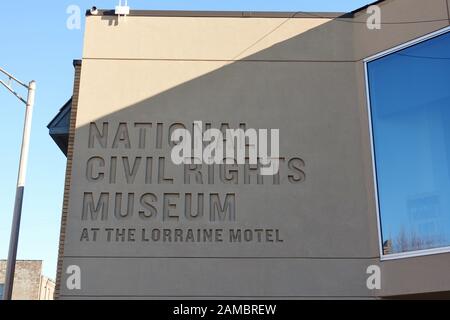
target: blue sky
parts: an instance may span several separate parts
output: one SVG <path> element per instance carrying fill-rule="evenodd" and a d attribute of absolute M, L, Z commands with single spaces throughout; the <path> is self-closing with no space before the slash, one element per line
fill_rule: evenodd
<path fill-rule="evenodd" d="M 83 27 L 79 30 L 66 29 L 67 9 L 70 5 L 77 5 L 84 11 L 94 5 L 100 8 L 113 8 L 119 0 L 75 1 L 77 0 L 37 1 L 14 0 L 16 1 L 2 1 L 2 17 L 0 21 L 0 66 L 23 81 L 27 82 L 33 79 L 37 81 L 37 96 L 33 125 L 31 146 L 18 255 L 18 259 L 35 259 L 44 260 L 44 273 L 51 278 L 55 276 L 66 159 L 48 135 L 47 124 L 72 94 L 73 76 L 72 60 L 81 57 L 83 34 Z M 7 255 L 14 199 L 23 122 L 24 108 L 22 104 L 0 86 L 0 118 L 2 122 L 0 129 L 1 142 L 0 169 L 0 259 L 5 259 Z M 129 4 L 133 9 L 182 10 L 238 10 L 263 11 L 350 11 L 373 1 L 365 0 L 305 0 L 289 1 L 221 0 L 171 1 L 130 0 Z"/>

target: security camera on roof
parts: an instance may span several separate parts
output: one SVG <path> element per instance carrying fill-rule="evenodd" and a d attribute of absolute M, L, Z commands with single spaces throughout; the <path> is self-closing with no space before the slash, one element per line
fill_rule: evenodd
<path fill-rule="evenodd" d="M 98 10 L 96 6 L 94 6 L 90 9 L 90 13 L 93 15 L 97 15 L 98 14 Z"/>

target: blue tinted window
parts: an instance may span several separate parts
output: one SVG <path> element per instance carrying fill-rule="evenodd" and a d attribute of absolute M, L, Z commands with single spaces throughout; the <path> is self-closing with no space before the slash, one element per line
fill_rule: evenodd
<path fill-rule="evenodd" d="M 376 171 L 377 178 L 382 239 L 385 253 L 399 253 L 450 246 L 450 32 L 441 35 L 367 63 Z"/>

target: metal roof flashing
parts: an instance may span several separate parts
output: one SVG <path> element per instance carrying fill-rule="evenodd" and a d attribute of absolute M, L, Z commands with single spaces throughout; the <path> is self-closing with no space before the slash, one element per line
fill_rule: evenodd
<path fill-rule="evenodd" d="M 173 10 L 131 10 L 128 16 L 141 17 L 220 17 L 224 18 L 228 17 L 233 18 L 318 18 L 331 19 L 339 17 L 346 14 L 343 12 L 304 12 L 300 11 L 296 12 L 286 12 L 242 11 L 195 11 Z M 99 9 L 96 14 L 92 14 L 90 9 L 86 11 L 86 16 L 116 16 L 115 11 L 106 9 Z"/>

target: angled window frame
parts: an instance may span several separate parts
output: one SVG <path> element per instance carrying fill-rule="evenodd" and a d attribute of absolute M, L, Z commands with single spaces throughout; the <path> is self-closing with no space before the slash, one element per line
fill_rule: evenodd
<path fill-rule="evenodd" d="M 450 253 L 450 246 L 446 246 L 437 248 L 419 250 L 399 253 L 384 254 L 382 232 L 381 217 L 377 173 L 376 164 L 372 113 L 369 81 L 368 64 L 371 62 L 405 49 L 450 32 L 450 25 L 448 26 L 433 32 L 378 53 L 372 56 L 363 59 L 364 69 L 366 102 L 368 119 L 372 166 L 372 170 L 373 178 L 376 208 L 379 252 L 381 261 L 384 261 L 433 255 L 446 253 Z"/>

